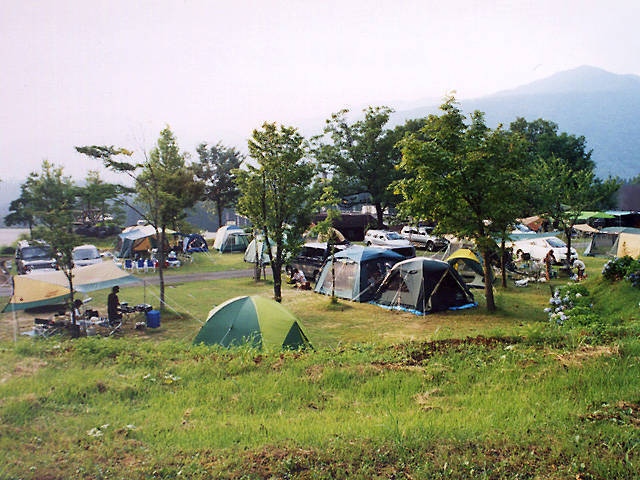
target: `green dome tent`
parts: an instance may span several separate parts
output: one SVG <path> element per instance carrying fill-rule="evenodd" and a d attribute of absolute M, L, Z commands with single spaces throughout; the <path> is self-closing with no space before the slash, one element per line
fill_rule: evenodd
<path fill-rule="evenodd" d="M 312 347 L 295 316 L 280 304 L 270 299 L 259 296 L 241 296 L 229 300 L 211 310 L 206 323 L 201 329 L 194 340 L 194 344 L 219 345 L 227 347 L 249 344 L 257 348 L 271 348 L 294 349 Z"/>

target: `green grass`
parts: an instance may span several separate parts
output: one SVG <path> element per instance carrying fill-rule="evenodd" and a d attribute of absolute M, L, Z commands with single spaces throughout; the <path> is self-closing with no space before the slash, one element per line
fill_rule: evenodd
<path fill-rule="evenodd" d="M 167 297 L 175 312 L 164 312 L 160 330 L 130 331 L 120 337 L 34 340 L 21 337 L 15 344 L 7 334 L 0 344 L 0 447 L 3 457 L 0 478 L 365 478 L 636 478 L 639 455 L 640 359 L 638 292 L 624 284 L 609 285 L 598 277 L 603 261 L 589 258 L 587 285 L 594 299 L 594 309 L 608 321 L 596 344 L 587 328 L 569 332 L 548 323 L 543 308 L 549 303 L 549 284 L 495 290 L 500 311 L 490 316 L 483 309 L 418 316 L 345 301 L 332 306 L 327 297 L 285 287 L 283 303 L 300 318 L 316 349 L 306 353 L 213 348 L 190 344 L 210 308 L 232 296 L 245 294 L 272 295 L 272 283 L 243 279 L 188 283 L 167 288 Z M 133 303 L 152 298 L 155 286 L 122 288 L 121 297 Z M 94 295 L 94 306 L 104 302 L 103 294 Z M 4 316 L 2 326 L 9 331 L 12 320 Z"/>

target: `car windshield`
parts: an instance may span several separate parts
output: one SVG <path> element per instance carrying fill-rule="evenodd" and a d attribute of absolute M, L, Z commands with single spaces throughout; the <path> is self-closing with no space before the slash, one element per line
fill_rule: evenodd
<path fill-rule="evenodd" d="M 50 254 L 47 248 L 38 246 L 32 246 L 28 247 L 22 249 L 22 256 L 25 260 L 38 259 L 50 259 Z"/>
<path fill-rule="evenodd" d="M 92 248 L 82 248 L 80 249 L 75 249 L 73 252 L 73 260 L 82 260 L 100 258 L 96 250 Z"/>
<path fill-rule="evenodd" d="M 395 232 L 388 232 L 386 236 L 388 240 L 401 240 L 405 238 L 401 236 L 401 235 Z"/>
<path fill-rule="evenodd" d="M 547 239 L 547 242 L 551 247 L 556 248 L 566 248 L 566 244 L 561 240 L 555 237 L 551 237 Z"/>

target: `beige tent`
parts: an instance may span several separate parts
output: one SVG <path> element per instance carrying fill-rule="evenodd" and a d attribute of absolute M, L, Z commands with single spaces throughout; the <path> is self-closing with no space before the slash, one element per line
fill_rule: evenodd
<path fill-rule="evenodd" d="M 64 303 L 70 294 L 68 280 L 63 271 L 44 272 L 13 276 L 13 293 L 9 302 L 5 307 L 3 311 L 21 310 L 43 306 Z M 108 288 L 113 286 L 141 282 L 137 278 L 120 269 L 114 262 L 107 261 L 84 267 L 77 267 L 72 270 L 74 290 L 83 293 Z"/>
<path fill-rule="evenodd" d="M 640 235 L 631 233 L 620 233 L 618 237 L 617 244 L 617 251 L 616 256 L 619 258 L 625 256 L 629 256 L 633 258 L 640 258 Z"/>

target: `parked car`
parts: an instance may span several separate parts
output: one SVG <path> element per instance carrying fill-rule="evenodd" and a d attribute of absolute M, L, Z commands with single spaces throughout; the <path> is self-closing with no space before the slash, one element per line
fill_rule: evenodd
<path fill-rule="evenodd" d="M 295 257 L 284 267 L 287 274 L 291 275 L 294 268 L 303 272 L 307 281 L 312 283 L 316 281 L 319 273 L 325 261 L 331 253 L 328 248 L 327 243 L 323 242 L 309 242 L 304 244 L 299 254 Z M 347 245 L 335 245 L 336 252 L 347 247 Z"/>
<path fill-rule="evenodd" d="M 408 258 L 415 257 L 415 248 L 411 242 L 397 232 L 384 230 L 368 230 L 365 234 L 364 241 L 367 246 L 380 246 L 393 251 Z"/>
<path fill-rule="evenodd" d="M 427 227 L 404 226 L 401 231 L 401 235 L 412 243 L 414 246 L 426 248 L 430 252 L 441 250 L 447 247 L 449 243 L 446 239 L 431 234 L 431 229 Z"/>
<path fill-rule="evenodd" d="M 566 263 L 567 247 L 566 243 L 562 240 L 554 236 L 548 236 L 546 237 L 528 238 L 514 242 L 510 245 L 513 249 L 514 254 L 519 258 L 528 257 L 533 260 L 538 261 L 543 261 L 549 250 L 553 250 L 553 254 L 557 264 L 561 264 Z M 577 251 L 572 246 L 570 255 L 573 260 L 578 258 Z"/>
<path fill-rule="evenodd" d="M 15 254 L 15 263 L 18 274 L 28 274 L 35 271 L 57 270 L 57 263 L 49 245 L 44 242 L 31 242 L 23 240 L 18 243 Z"/>
<path fill-rule="evenodd" d="M 103 262 L 102 261 L 100 254 L 97 248 L 94 245 L 88 244 L 78 246 L 73 249 L 72 254 L 73 262 L 75 266 L 80 267 L 94 264 Z"/>

